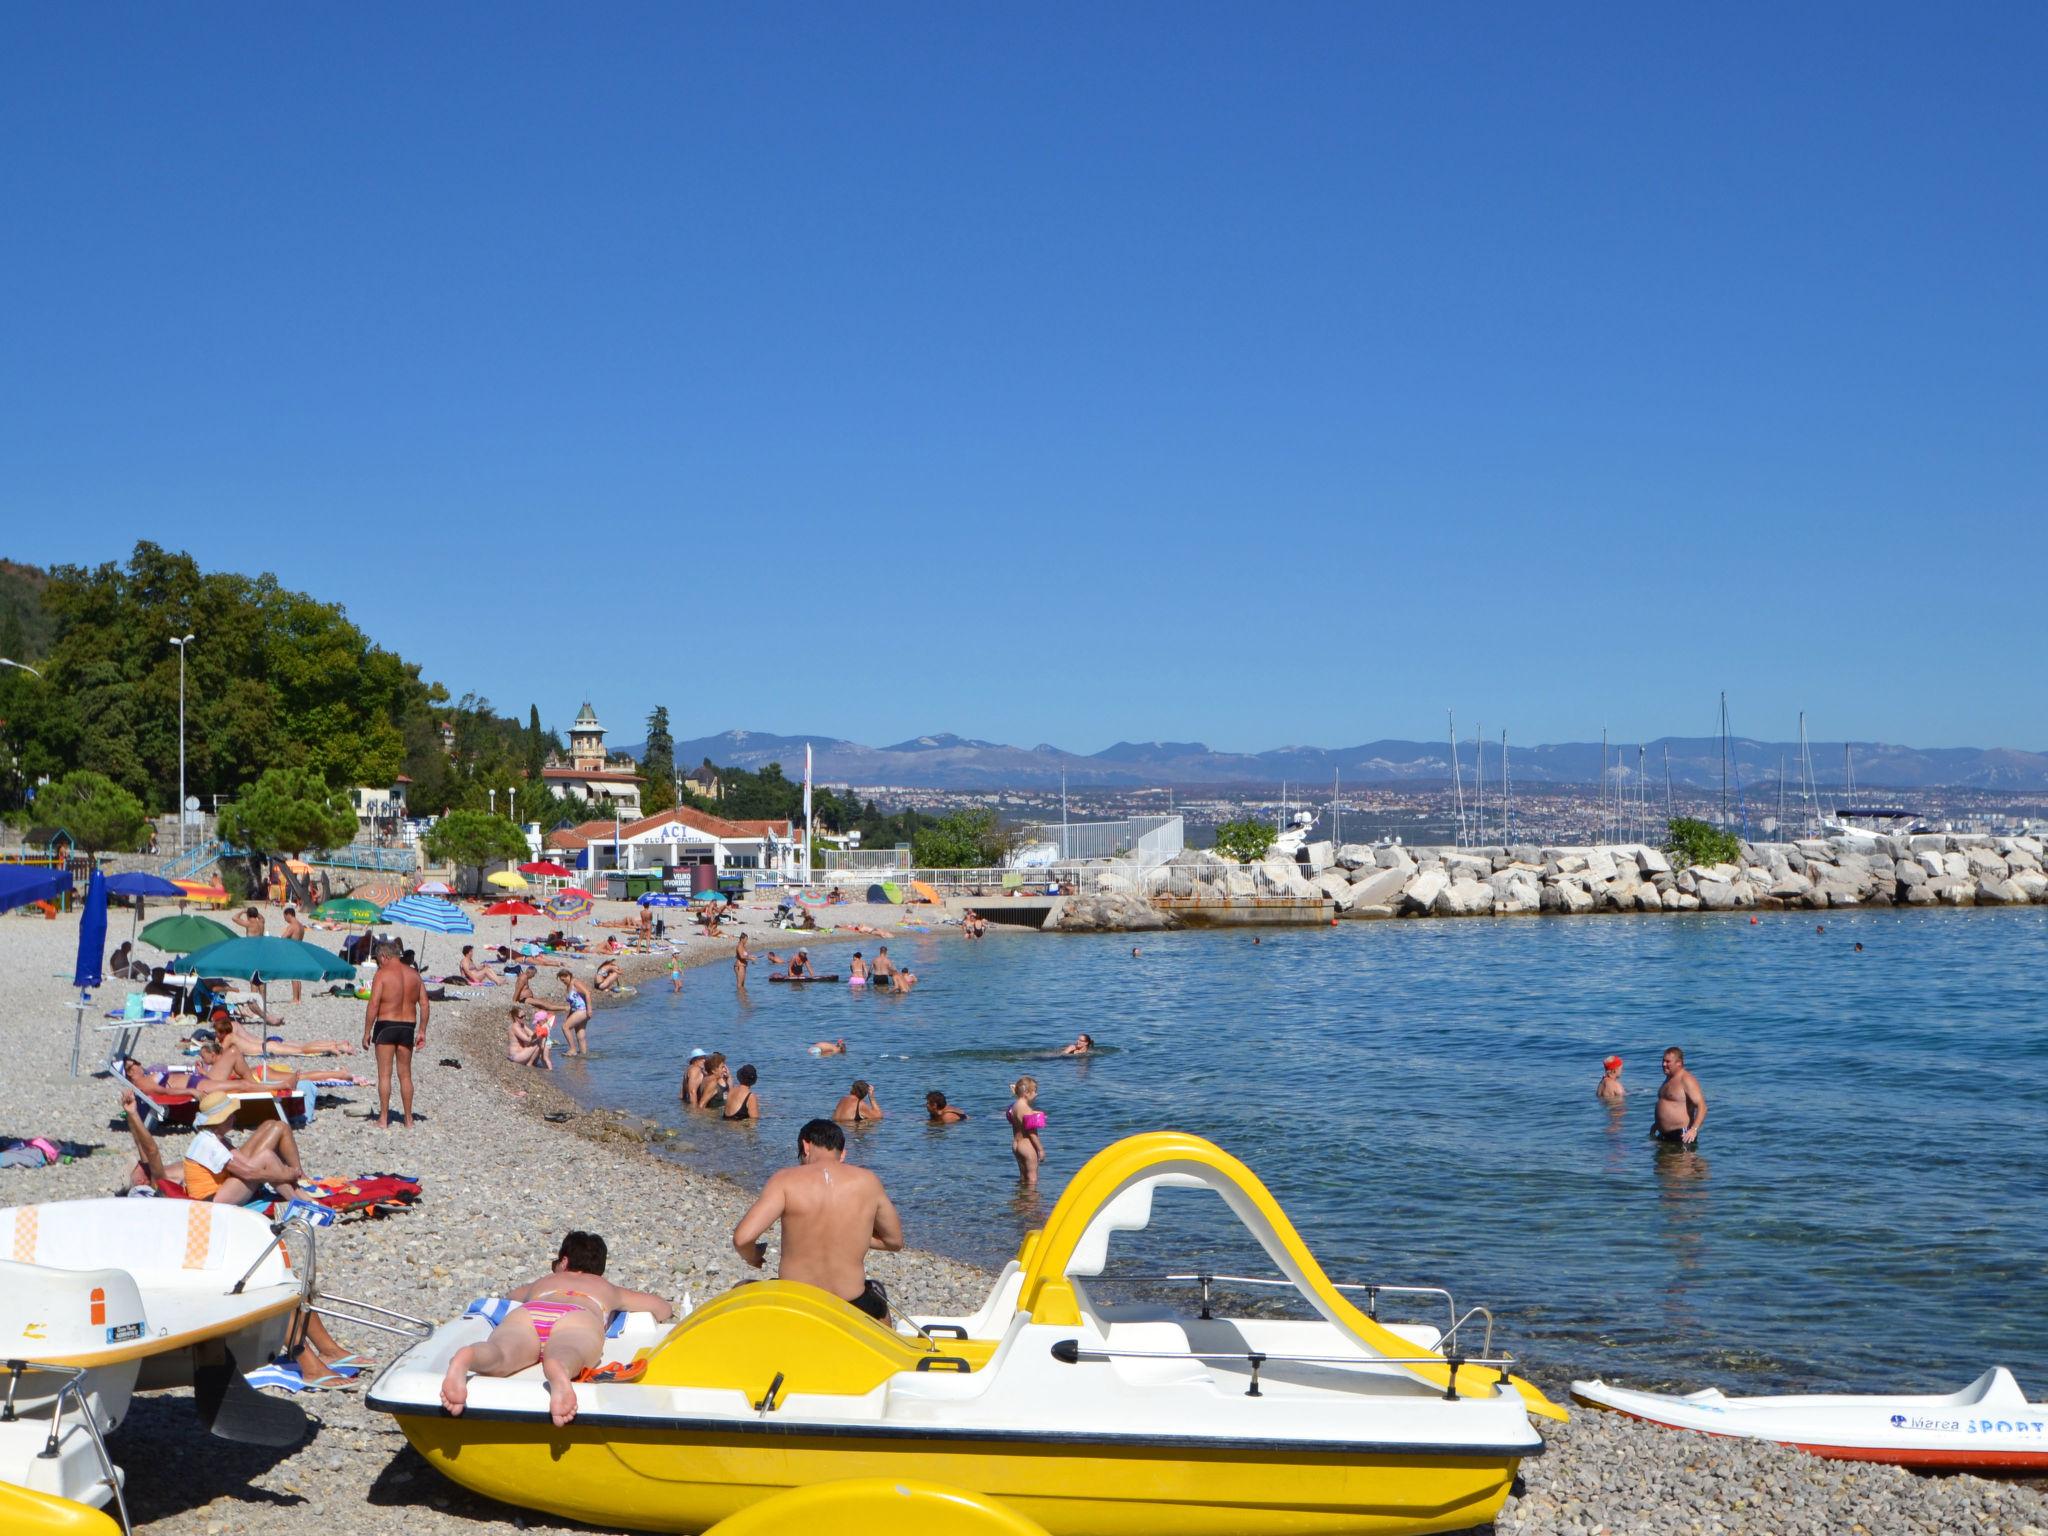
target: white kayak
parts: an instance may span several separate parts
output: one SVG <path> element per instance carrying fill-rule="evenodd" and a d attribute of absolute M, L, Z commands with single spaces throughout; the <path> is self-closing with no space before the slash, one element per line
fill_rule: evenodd
<path fill-rule="evenodd" d="M 2009 1370 L 1995 1366 L 1962 1390 L 1946 1395 L 1807 1395 L 1730 1397 L 1713 1388 L 1685 1395 L 1637 1391 L 1594 1380 L 1573 1381 L 1570 1393 L 1578 1402 L 1670 1428 L 1777 1442 L 1826 1458 L 1881 1462 L 1925 1470 L 2048 1472 L 2048 1404 L 2029 1403 Z"/>

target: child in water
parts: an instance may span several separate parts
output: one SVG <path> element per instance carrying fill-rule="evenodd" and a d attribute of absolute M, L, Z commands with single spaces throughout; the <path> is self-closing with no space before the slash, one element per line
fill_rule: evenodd
<path fill-rule="evenodd" d="M 672 992 L 681 992 L 683 985 L 683 968 L 678 957 L 671 956 L 667 967 L 671 983 Z"/>
<path fill-rule="evenodd" d="M 1039 1087 L 1035 1078 L 1025 1074 L 1012 1085 L 1014 1101 L 1005 1113 L 1013 1132 L 1012 1150 L 1026 1186 L 1036 1187 L 1038 1170 L 1046 1155 L 1040 1134 L 1048 1117 L 1034 1106 Z"/>
<path fill-rule="evenodd" d="M 1596 1097 L 1606 1102 L 1621 1102 L 1625 1097 L 1626 1091 L 1620 1076 L 1623 1065 L 1623 1059 L 1614 1054 L 1603 1061 L 1603 1075 L 1596 1087 Z"/>

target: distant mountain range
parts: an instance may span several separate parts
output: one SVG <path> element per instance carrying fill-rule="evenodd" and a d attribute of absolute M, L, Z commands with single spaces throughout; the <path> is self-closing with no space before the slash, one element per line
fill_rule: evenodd
<path fill-rule="evenodd" d="M 1290 746 L 1253 754 L 1216 752 L 1199 742 L 1122 742 L 1085 756 L 1047 744 L 1024 748 L 941 733 L 878 748 L 841 739 L 732 730 L 676 744 L 677 764 L 691 767 L 701 761 L 753 770 L 778 761 L 791 778 L 801 777 L 805 743 L 812 745 L 819 782 L 974 790 L 1056 788 L 1063 772 L 1070 787 L 1327 785 L 1335 773 L 1353 785 L 1443 781 L 1451 776 L 1446 743 L 1388 739 L 1342 748 Z M 2001 748 L 1915 748 L 1872 742 L 1849 744 L 1856 785 L 1903 790 L 1939 786 L 2015 791 L 2048 789 L 2048 754 Z M 1601 745 L 1582 742 L 1510 747 L 1509 772 L 1516 784 L 1595 784 L 1601 777 Z M 1642 767 L 1654 783 L 1663 781 L 1667 753 L 1672 781 L 1696 787 L 1719 787 L 1722 745 L 1718 737 L 1665 737 L 1643 744 Z M 1798 744 L 1737 738 L 1730 742 L 1732 770 L 1746 787 L 1776 786 L 1781 760 L 1792 784 L 1799 783 Z M 1838 790 L 1846 780 L 1843 743 L 1811 743 L 1815 782 Z M 1637 744 L 1608 749 L 1630 776 L 1638 769 Z M 1501 767 L 1497 739 L 1485 751 L 1487 781 L 1497 784 Z M 1475 771 L 1470 742 L 1460 747 L 1462 774 Z"/>

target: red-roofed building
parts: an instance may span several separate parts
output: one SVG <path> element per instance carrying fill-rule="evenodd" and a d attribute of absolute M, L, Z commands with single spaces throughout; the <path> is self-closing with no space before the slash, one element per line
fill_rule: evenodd
<path fill-rule="evenodd" d="M 580 870 L 597 873 L 617 868 L 633 871 L 661 869 L 673 874 L 692 865 L 708 864 L 719 872 L 744 870 L 775 873 L 787 878 L 800 878 L 805 866 L 801 829 L 789 820 L 737 820 L 686 807 L 675 807 L 638 820 L 595 820 L 547 834 L 544 847 Z"/>
<path fill-rule="evenodd" d="M 600 724 L 587 700 L 570 728 L 569 762 L 550 761 L 542 770 L 542 780 L 554 794 L 586 801 L 596 801 L 608 798 L 615 802 L 626 821 L 639 818 L 642 806 L 640 777 L 630 759 L 609 755 L 602 742 L 607 730 Z"/>

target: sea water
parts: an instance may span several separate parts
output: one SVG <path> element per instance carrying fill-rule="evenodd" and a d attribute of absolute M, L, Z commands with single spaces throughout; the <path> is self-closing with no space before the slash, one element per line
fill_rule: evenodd
<path fill-rule="evenodd" d="M 724 963 L 690 971 L 679 994 L 662 978 L 595 1019 L 589 1060 L 563 1063 L 562 1084 L 586 1103 L 628 1108 L 677 1128 L 672 1155 L 750 1186 L 792 1158 L 796 1130 L 863 1077 L 874 1084 L 888 1118 L 850 1130 L 850 1154 L 885 1178 L 912 1244 L 999 1266 L 1087 1156 L 1119 1136 L 1166 1127 L 1201 1133 L 1245 1160 L 1269 1186 L 1334 1279 L 1440 1285 L 1494 1310 L 1497 1346 L 1514 1349 L 1549 1379 L 1590 1371 L 1633 1382 L 1775 1389 L 1950 1389 L 2003 1362 L 2037 1395 L 2048 1395 L 2048 1346 L 2038 1322 L 2048 1295 L 2048 1037 L 2040 995 L 2048 913 L 2014 910 L 1413 921 L 1092 937 L 998 931 L 982 942 L 892 936 L 892 955 L 922 978 L 907 997 L 836 985 L 771 985 L 761 964 L 743 996 Z M 1112 1247 L 1125 1272 L 1275 1273 L 1206 1194 L 1162 1195 L 1153 1230 Z M 765 1119 L 733 1125 L 680 1110 L 675 1093 L 688 1050 L 701 1045 L 758 1068 Z M 1665 1046 L 1682 1045 L 1710 1106 L 1697 1151 L 1661 1148 L 1646 1137 Z M 1002 1114 L 1019 1074 L 1038 1078 L 1048 1157 L 1039 1191 L 1021 1188 Z M 1594 1099 L 1602 1057 L 1624 1056 L 1625 1106 Z M 972 1117 L 953 1127 L 927 1125 L 922 1096 L 935 1087 Z M 820 969 L 841 970 L 862 942 L 813 946 Z M 1054 1054 L 1084 1029 L 1102 1046 L 1088 1059 Z M 848 1054 L 817 1059 L 806 1047 L 841 1036 Z M 1441 1318 L 1438 1301 L 1401 1315 Z"/>

